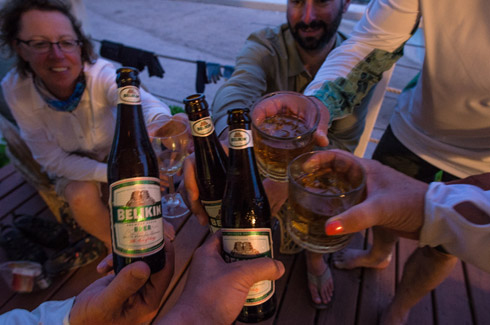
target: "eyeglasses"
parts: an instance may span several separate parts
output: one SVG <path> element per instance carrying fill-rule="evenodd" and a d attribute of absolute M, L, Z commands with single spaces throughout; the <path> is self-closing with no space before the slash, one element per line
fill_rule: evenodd
<path fill-rule="evenodd" d="M 49 51 L 53 45 L 57 45 L 59 49 L 63 52 L 67 53 L 72 52 L 79 46 L 80 46 L 82 42 L 78 40 L 66 39 L 68 40 L 61 40 L 57 42 L 51 42 L 43 40 L 26 40 L 16 39 L 17 41 L 26 45 L 34 52 L 40 54 L 49 52 Z"/>

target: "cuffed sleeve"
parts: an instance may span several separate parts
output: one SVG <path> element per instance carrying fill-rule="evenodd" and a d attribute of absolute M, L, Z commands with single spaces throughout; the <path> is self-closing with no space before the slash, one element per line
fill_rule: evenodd
<path fill-rule="evenodd" d="M 441 245 L 450 253 L 490 273 L 490 224 L 474 224 L 455 210 L 454 207 L 463 202 L 470 202 L 488 215 L 490 216 L 490 191 L 485 191 L 475 186 L 464 184 L 458 184 L 448 185 L 436 182 L 431 184 L 426 194 L 425 207 L 425 218 L 423 226 L 420 233 L 419 245 L 423 246 L 427 245 L 433 247 Z"/>
<path fill-rule="evenodd" d="M 0 324 L 13 325 L 21 324 L 30 325 L 28 324 L 37 325 L 43 325 L 58 324 L 69 325 L 69 315 L 74 302 L 74 297 L 63 301 L 49 301 L 40 305 L 31 312 L 23 309 L 15 309 L 0 316 Z"/>

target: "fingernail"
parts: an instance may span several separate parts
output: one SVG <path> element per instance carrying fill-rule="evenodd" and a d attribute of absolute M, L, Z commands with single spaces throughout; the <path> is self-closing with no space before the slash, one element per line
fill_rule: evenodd
<path fill-rule="evenodd" d="M 344 229 L 342 224 L 339 220 L 335 220 L 327 223 L 325 230 L 327 235 L 338 235 L 343 233 Z"/>

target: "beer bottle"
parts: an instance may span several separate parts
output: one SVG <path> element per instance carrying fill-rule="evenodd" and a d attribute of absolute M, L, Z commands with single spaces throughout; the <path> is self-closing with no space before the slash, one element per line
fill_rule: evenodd
<path fill-rule="evenodd" d="M 147 133 L 141 106 L 138 71 L 132 68 L 122 67 L 117 70 L 116 80 L 118 88 L 117 121 L 113 143 L 108 162 L 108 180 L 110 191 L 110 205 L 114 269 L 117 274 L 124 266 L 137 261 L 145 261 L 149 266 L 152 273 L 159 271 L 165 266 L 166 256 L 164 247 L 163 226 L 160 185 L 158 163 Z"/>
<path fill-rule="evenodd" d="M 228 117 L 229 133 L 228 137 L 229 147 L 229 163 L 225 191 L 222 208 L 222 237 L 224 258 L 226 262 L 231 262 L 262 257 L 273 257 L 273 251 L 271 231 L 271 214 L 268 200 L 264 190 L 254 156 L 252 135 L 250 126 L 251 122 L 248 109 L 228 109 Z M 274 281 L 266 280 L 254 284 L 247 297 L 246 302 L 238 318 L 239 321 L 249 323 L 262 321 L 272 316 L 275 312 L 275 290 Z"/>
<path fill-rule="evenodd" d="M 200 200 L 206 211 L 209 216 L 209 222 L 210 228 L 213 233 L 221 228 L 221 206 L 226 180 L 226 170 L 228 159 L 215 131 L 213 123 L 208 110 L 208 105 L 203 94 L 195 94 L 187 97 L 184 101 L 186 113 L 188 114 L 194 143 L 194 148 L 197 178 L 197 183 L 200 195 Z"/>

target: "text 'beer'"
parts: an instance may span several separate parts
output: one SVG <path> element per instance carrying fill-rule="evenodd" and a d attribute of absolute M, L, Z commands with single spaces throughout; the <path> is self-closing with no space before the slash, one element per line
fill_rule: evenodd
<path fill-rule="evenodd" d="M 262 257 L 273 257 L 273 249 L 271 231 L 271 215 L 268 200 L 259 175 L 253 150 L 253 141 L 250 126 L 249 109 L 233 109 L 228 111 L 229 139 L 229 163 L 225 191 L 222 208 L 222 237 L 224 258 L 226 262 L 251 259 Z M 250 290 L 243 308 L 237 319 L 242 322 L 253 323 L 267 319 L 275 313 L 275 288 L 274 281 L 266 280 L 254 284 Z"/>
<path fill-rule="evenodd" d="M 117 70 L 116 80 L 118 87 L 117 121 L 113 143 L 108 162 L 108 181 L 110 188 L 110 205 L 114 269 L 117 274 L 124 266 L 137 261 L 145 261 L 149 266 L 152 273 L 159 271 L 165 266 L 166 256 L 164 247 L 163 226 L 159 172 L 157 159 L 151 146 L 144 121 L 141 105 L 138 72 L 132 68 L 123 67 Z"/>
<path fill-rule="evenodd" d="M 184 101 L 186 113 L 188 114 L 194 143 L 197 183 L 199 191 L 200 200 L 209 216 L 209 222 L 210 228 L 213 233 L 221 228 L 221 207 L 224 191 L 226 179 L 226 170 L 228 159 L 214 129 L 214 125 L 208 111 L 208 105 L 203 94 L 196 94 L 187 97 Z"/>

